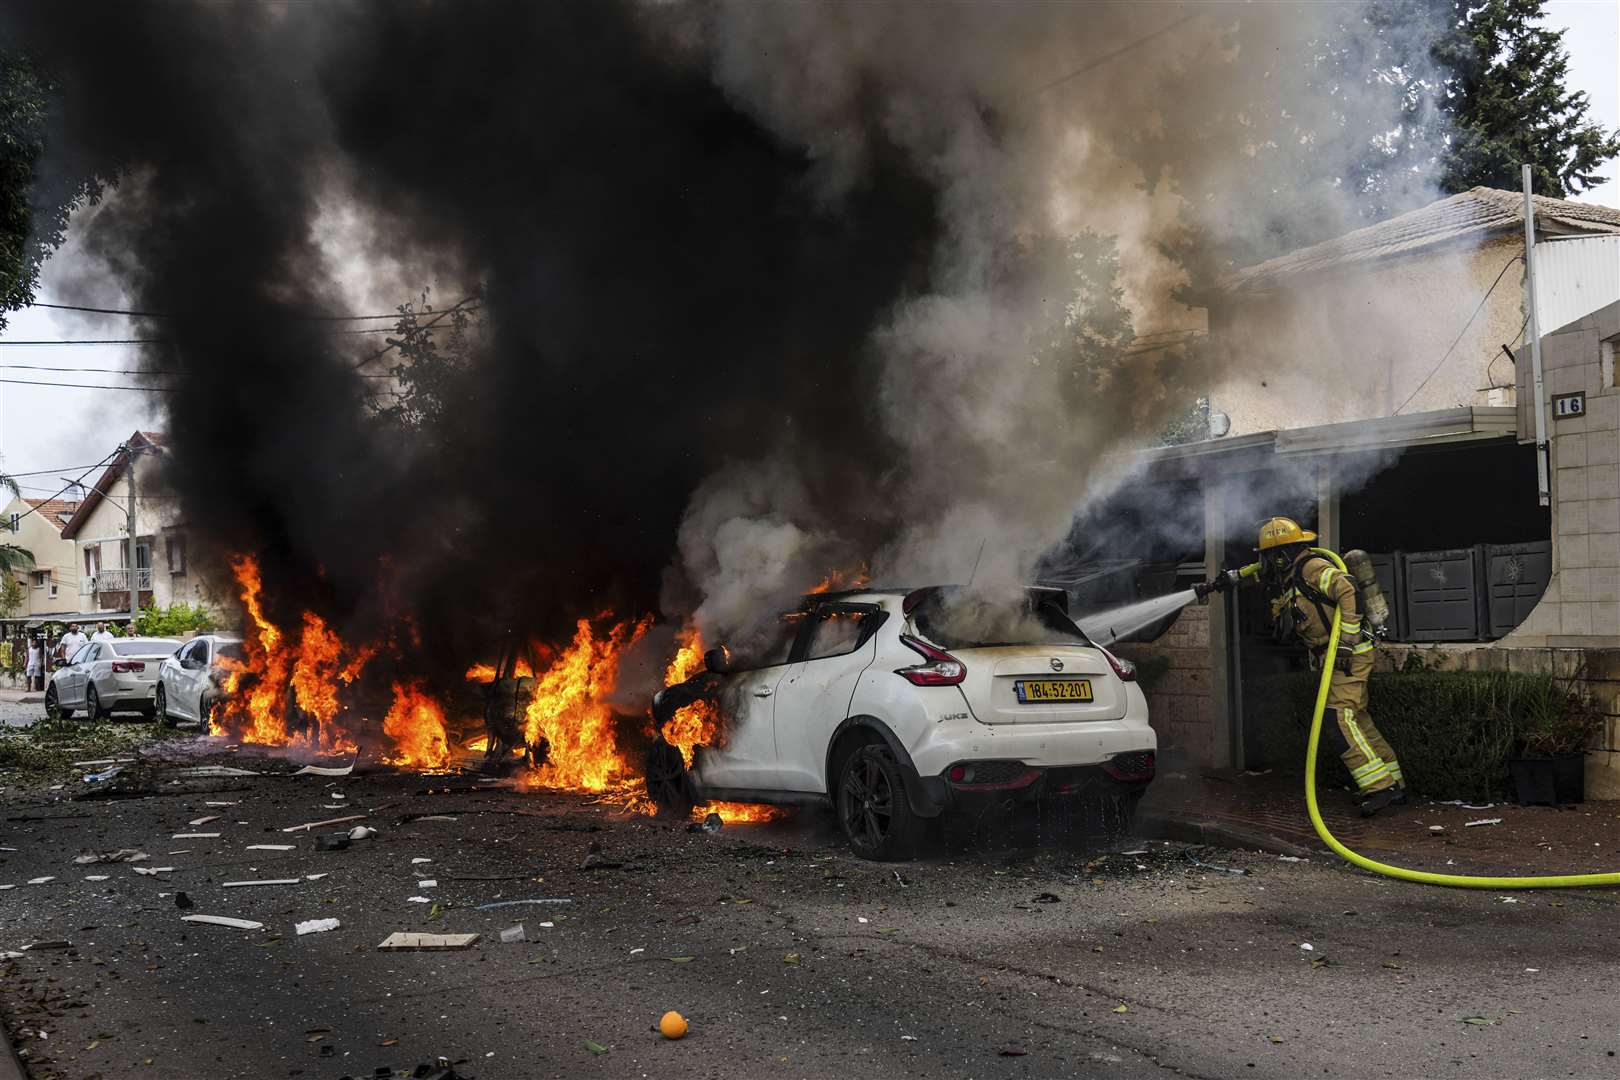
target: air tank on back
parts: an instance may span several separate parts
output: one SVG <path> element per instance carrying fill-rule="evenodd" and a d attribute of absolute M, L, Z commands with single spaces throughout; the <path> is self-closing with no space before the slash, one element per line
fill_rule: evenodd
<path fill-rule="evenodd" d="M 1364 550 L 1356 549 L 1345 553 L 1343 557 L 1346 567 L 1359 585 L 1364 605 L 1363 615 L 1370 621 L 1375 634 L 1381 637 L 1385 635 L 1390 612 L 1388 603 L 1377 581 L 1375 570 L 1370 556 Z"/>

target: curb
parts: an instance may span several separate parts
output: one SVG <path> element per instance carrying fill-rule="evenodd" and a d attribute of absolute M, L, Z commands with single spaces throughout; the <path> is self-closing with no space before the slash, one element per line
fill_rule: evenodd
<path fill-rule="evenodd" d="M 21 1063 L 2 1025 L 0 1027 L 0 1080 L 29 1080 L 29 1075 Z"/>
<path fill-rule="evenodd" d="M 1246 850 L 1257 850 L 1274 854 L 1303 858 L 1319 854 L 1314 850 L 1264 832 L 1220 822 L 1190 819 L 1169 815 L 1139 814 L 1131 832 L 1146 838 Z"/>

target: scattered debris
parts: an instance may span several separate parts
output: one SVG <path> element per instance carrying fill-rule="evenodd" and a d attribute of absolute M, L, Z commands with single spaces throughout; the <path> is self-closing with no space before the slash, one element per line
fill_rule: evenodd
<path fill-rule="evenodd" d="M 312 881 L 316 881 L 328 876 L 328 872 L 321 872 L 312 874 L 305 875 L 305 880 Z"/>
<path fill-rule="evenodd" d="M 468 948 L 479 940 L 480 935 L 475 933 L 451 934 L 439 934 L 408 932 L 393 932 L 378 945 L 377 949 L 400 950 L 452 950 Z"/>
<path fill-rule="evenodd" d="M 1124 1014 L 1129 1012 L 1129 1005 L 1122 1003 L 1112 1009 L 1111 1011 L 1116 1014 Z"/>
<path fill-rule="evenodd" d="M 1026 1056 L 1028 1052 L 1026 1048 L 1020 1044 L 1014 1043 L 1008 1043 L 1001 1048 L 998 1052 L 999 1056 L 1016 1057 Z"/>
<path fill-rule="evenodd" d="M 355 826 L 349 831 L 348 836 L 351 841 L 367 839 L 376 835 L 377 829 L 367 826 Z"/>
<path fill-rule="evenodd" d="M 109 880 L 108 875 L 89 875 L 84 878 L 85 881 L 93 882 L 97 882 Z"/>
<path fill-rule="evenodd" d="M 1048 892 L 1044 892 L 1033 897 L 1033 902 L 1041 904 L 1055 904 L 1061 902 L 1061 898 L 1055 894 Z"/>
<path fill-rule="evenodd" d="M 1440 834 L 1446 831 L 1445 827 L 1441 825 L 1430 825 L 1428 831 L 1432 834 Z"/>
<path fill-rule="evenodd" d="M 666 1039 L 677 1040 L 683 1037 L 688 1031 L 688 1022 L 678 1011 L 670 1010 L 661 1017 L 659 1023 L 659 1030 Z"/>
<path fill-rule="evenodd" d="M 336 918 L 324 918 L 295 923 L 295 935 L 300 936 L 326 932 L 340 928 L 340 920 Z"/>
<path fill-rule="evenodd" d="M 422 889 L 437 887 L 438 883 L 437 879 L 424 879 L 417 882 L 417 888 Z"/>
<path fill-rule="evenodd" d="M 226 888 L 255 886 L 300 884 L 302 879 L 296 878 L 290 879 L 266 879 L 231 881 L 223 882 L 222 887 Z"/>
<path fill-rule="evenodd" d="M 171 836 L 171 840 L 207 839 L 218 838 L 222 835 L 217 832 L 211 832 L 207 833 L 176 833 Z"/>
<path fill-rule="evenodd" d="M 258 776 L 263 774 L 253 771 L 231 767 L 215 765 L 206 765 L 183 768 L 176 771 L 176 775 L 194 778 L 217 777 Z"/>
<path fill-rule="evenodd" d="M 1498 1021 L 1480 1016 L 1469 1016 L 1460 1018 L 1460 1022 L 1470 1025 L 1481 1026 L 1494 1026 Z"/>
<path fill-rule="evenodd" d="M 430 858 L 422 857 L 411 858 L 412 865 L 417 865 L 430 863 L 434 860 Z"/>
<path fill-rule="evenodd" d="M 199 923 L 246 930 L 262 929 L 264 924 L 260 922 L 222 916 L 193 914 L 182 916 L 182 921 L 194 923 Z"/>
<path fill-rule="evenodd" d="M 92 783 L 101 782 L 112 779 L 121 774 L 123 770 L 123 766 L 119 765 L 116 765 L 103 771 L 99 772 L 86 774 L 83 781 Z"/>
<path fill-rule="evenodd" d="M 1314 951 L 1314 947 L 1311 943 L 1305 942 L 1299 944 L 1299 948 L 1304 951 L 1309 952 Z"/>
<path fill-rule="evenodd" d="M 407 898 L 407 902 L 420 903 L 433 903 L 432 898 L 418 895 Z"/>
<path fill-rule="evenodd" d="M 1278 860 L 1283 862 L 1294 863 L 1308 862 L 1309 858 L 1287 855 L 1279 855 Z"/>
<path fill-rule="evenodd" d="M 1474 821 L 1466 822 L 1464 827 L 1492 826 L 1500 824 L 1503 818 L 1488 818 Z"/>
<path fill-rule="evenodd" d="M 71 942 L 64 940 L 46 940 L 20 946 L 21 952 L 46 950 L 67 949 L 72 947 Z"/>
<path fill-rule="evenodd" d="M 176 907 L 182 910 L 190 910 L 194 905 L 187 894 L 183 891 L 176 892 L 174 899 Z"/>
<path fill-rule="evenodd" d="M 352 844 L 348 833 L 334 833 L 332 834 L 324 834 L 316 838 L 315 850 L 320 851 L 342 850 L 347 848 Z"/>
<path fill-rule="evenodd" d="M 526 941 L 526 932 L 524 924 L 520 923 L 500 931 L 500 939 L 503 944 L 518 943 Z"/>
<path fill-rule="evenodd" d="M 590 1040 L 584 1040 L 583 1045 L 586 1050 L 596 1055 L 606 1054 L 608 1051 L 607 1047 Z"/>
<path fill-rule="evenodd" d="M 296 845 L 264 844 L 256 844 L 252 845 L 247 845 L 244 850 L 255 851 L 253 850 L 270 851 L 285 851 L 296 850 Z"/>
<path fill-rule="evenodd" d="M 206 801 L 204 805 L 210 807 L 227 807 L 240 805 L 240 800 L 236 801 Z"/>
<path fill-rule="evenodd" d="M 367 815 L 357 814 L 337 818 L 305 823 L 281 829 L 284 833 L 307 831 L 326 826 L 339 824 L 362 819 Z"/>
<path fill-rule="evenodd" d="M 30 885 L 41 885 L 56 880 L 55 876 L 44 876 L 31 879 L 26 883 Z"/>
<path fill-rule="evenodd" d="M 150 856 L 146 853 L 137 849 L 127 848 L 122 848 L 114 851 L 98 852 L 85 852 L 74 858 L 74 863 L 78 865 L 122 863 L 130 863 L 148 860 Z"/>
<path fill-rule="evenodd" d="M 221 819 L 222 815 L 214 814 L 194 819 L 188 822 L 188 825 L 192 827 L 199 827 Z"/>
<path fill-rule="evenodd" d="M 342 777 L 351 775 L 359 758 L 357 753 L 355 760 L 347 766 L 338 767 L 307 765 L 294 772 L 292 776 L 311 775 L 333 777 Z"/>
<path fill-rule="evenodd" d="M 136 874 L 147 876 L 153 876 L 174 871 L 177 868 L 170 866 L 162 867 L 133 867 Z"/>
<path fill-rule="evenodd" d="M 513 906 L 567 904 L 573 903 L 572 899 L 566 898 L 545 898 L 543 899 L 523 899 L 496 901 L 478 905 L 475 910 L 484 911 Z"/>
<path fill-rule="evenodd" d="M 1233 868 L 1202 862 L 1189 854 L 1188 859 L 1194 865 L 1201 868 L 1242 876 L 1246 876 L 1249 872 L 1246 868 Z M 1146 867 L 1139 867 L 1139 869 L 1146 869 Z"/>

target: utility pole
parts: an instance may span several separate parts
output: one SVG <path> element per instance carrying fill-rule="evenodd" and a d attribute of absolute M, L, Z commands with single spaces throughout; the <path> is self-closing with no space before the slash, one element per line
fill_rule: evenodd
<path fill-rule="evenodd" d="M 1534 267 L 1534 212 L 1532 196 L 1532 170 L 1528 163 L 1521 167 L 1524 202 L 1525 254 L 1525 289 L 1528 331 L 1532 366 L 1534 423 L 1539 502 L 1542 507 L 1550 505 L 1548 449 L 1539 326 L 1537 315 Z"/>
<path fill-rule="evenodd" d="M 126 512 L 128 589 L 130 616 L 132 624 L 139 607 L 138 596 L 137 542 L 138 538 L 136 512 L 136 479 L 135 475 L 136 451 L 132 443 L 125 443 L 121 448 L 125 454 L 127 503 Z"/>

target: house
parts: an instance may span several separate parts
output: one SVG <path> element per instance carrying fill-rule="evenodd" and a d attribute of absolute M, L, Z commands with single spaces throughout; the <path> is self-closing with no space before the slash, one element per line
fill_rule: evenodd
<path fill-rule="evenodd" d="M 174 602 L 201 603 L 210 598 L 207 582 L 195 571 L 177 498 L 162 488 L 160 473 L 166 445 L 161 433 L 137 432 L 124 442 L 64 527 L 62 537 L 74 543 L 81 609 L 115 619 L 128 617 L 145 605 L 165 606 Z"/>
<path fill-rule="evenodd" d="M 1132 481 L 1115 500 L 1175 509 L 1177 531 L 1108 545 L 1143 552 L 1136 589 L 1155 596 L 1252 559 L 1256 523 L 1276 513 L 1295 517 L 1331 548 L 1368 550 L 1395 611 L 1386 665 L 1418 649 L 1431 667 L 1549 672 L 1583 681 L 1608 720 L 1601 747 L 1587 758 L 1587 791 L 1602 798 L 1620 796 L 1620 453 L 1614 356 L 1620 325 L 1620 210 L 1539 197 L 1535 201 L 1537 307 L 1543 343 L 1552 506 L 1540 502 L 1528 348 L 1519 344 L 1525 326 L 1523 194 L 1477 188 L 1397 218 L 1234 272 L 1206 294 L 1210 349 L 1225 382 L 1210 389 L 1212 406 L 1232 417 L 1228 436 L 1137 452 L 1125 463 Z M 1255 712 L 1270 677 L 1298 663 L 1297 651 L 1272 643 L 1262 598 L 1248 590 L 1188 608 L 1160 638 L 1123 643 L 1119 651 L 1163 671 L 1148 693 L 1166 759 L 1207 766 L 1266 767 L 1268 749 Z"/>
<path fill-rule="evenodd" d="M 15 609 L 5 613 L 7 622 L 25 624 L 45 615 L 76 613 L 79 601 L 77 561 L 74 542 L 63 538 L 63 531 L 79 504 L 71 500 L 16 497 L 0 512 L 0 541 L 23 548 L 34 557 L 32 569 L 17 569 L 12 576 L 22 588 L 21 601 Z"/>
<path fill-rule="evenodd" d="M 1233 373 L 1228 381 L 1210 388 L 1211 406 L 1230 415 L 1233 434 L 1406 415 L 1459 406 L 1511 406 L 1514 370 L 1501 348 L 1518 343 L 1526 321 L 1522 294 L 1524 234 L 1523 193 L 1478 187 L 1415 210 L 1229 274 L 1199 299 L 1208 307 L 1209 343 L 1219 368 Z M 1536 196 L 1538 257 L 1543 329 L 1555 328 L 1620 296 L 1620 209 Z M 1611 270 L 1594 275 L 1590 267 L 1606 260 Z M 1600 242 L 1564 247 L 1576 239 Z M 1334 361 L 1300 363 L 1301 357 Z"/>

